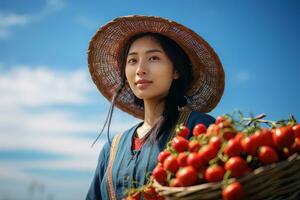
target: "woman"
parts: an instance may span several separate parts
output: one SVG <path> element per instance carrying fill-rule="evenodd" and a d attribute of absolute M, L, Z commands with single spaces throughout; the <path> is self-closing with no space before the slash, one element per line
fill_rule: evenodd
<path fill-rule="evenodd" d="M 190 129 L 199 123 L 203 123 L 207 126 L 214 122 L 214 118 L 204 113 L 213 109 L 219 101 L 223 93 L 224 87 L 224 73 L 221 63 L 212 48 L 199 36 L 189 29 L 175 22 L 158 17 L 136 15 L 132 16 L 120 17 L 100 28 L 90 43 L 88 60 L 90 72 L 95 83 L 103 95 L 111 102 L 111 106 L 108 117 L 109 123 L 115 105 L 124 111 L 144 121 L 132 127 L 123 133 L 115 137 L 112 144 L 109 137 L 109 124 L 108 127 L 108 142 L 100 153 L 94 178 L 87 195 L 87 199 L 122 199 L 126 189 L 142 186 L 146 183 L 148 175 L 156 165 L 157 155 L 174 135 L 176 124 L 183 123 Z"/>

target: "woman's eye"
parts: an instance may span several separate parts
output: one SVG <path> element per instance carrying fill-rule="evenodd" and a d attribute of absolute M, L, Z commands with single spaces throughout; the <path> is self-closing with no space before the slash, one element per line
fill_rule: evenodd
<path fill-rule="evenodd" d="M 135 61 L 137 60 L 132 58 L 128 60 L 127 63 L 132 63 L 137 62 Z"/>
<path fill-rule="evenodd" d="M 151 58 L 150 56 L 150 60 L 159 60 L 160 58 L 156 56 L 152 56 Z"/>

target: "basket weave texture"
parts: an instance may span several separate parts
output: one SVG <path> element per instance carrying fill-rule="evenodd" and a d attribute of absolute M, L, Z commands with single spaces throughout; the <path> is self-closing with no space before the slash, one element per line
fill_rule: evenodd
<path fill-rule="evenodd" d="M 251 173 L 238 179 L 238 180 L 243 186 L 245 193 L 245 200 L 300 200 L 300 154 L 293 154 L 286 160 L 270 165 L 257 168 Z M 171 187 L 163 186 L 154 180 L 154 186 L 161 196 L 164 196 L 166 200 L 213 200 L 222 199 L 222 182 L 208 183 L 186 187 Z"/>

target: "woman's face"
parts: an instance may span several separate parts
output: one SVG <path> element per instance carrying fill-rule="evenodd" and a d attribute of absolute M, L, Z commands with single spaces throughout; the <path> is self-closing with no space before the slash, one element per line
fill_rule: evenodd
<path fill-rule="evenodd" d="M 131 88 L 133 92 L 138 98 L 146 100 L 147 99 L 160 100 L 167 96 L 173 79 L 180 78 L 175 70 L 171 61 L 163 50 L 159 43 L 149 36 L 144 36 L 134 41 L 130 47 L 127 58 L 126 63 L 125 71 L 126 77 Z"/>

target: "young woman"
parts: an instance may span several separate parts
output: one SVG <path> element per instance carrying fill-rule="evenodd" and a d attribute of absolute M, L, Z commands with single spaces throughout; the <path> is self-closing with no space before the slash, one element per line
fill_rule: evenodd
<path fill-rule="evenodd" d="M 133 15 L 118 18 L 100 28 L 90 43 L 88 59 L 90 72 L 95 83 L 103 95 L 112 103 L 108 116 L 109 123 L 108 128 L 108 141 L 100 153 L 97 168 L 86 199 L 92 200 L 97 199 L 123 199 L 125 189 L 142 186 L 146 183 L 147 177 L 157 163 L 157 155 L 174 136 L 176 124 L 183 123 L 191 130 L 197 123 L 203 123 L 207 126 L 214 122 L 214 118 L 204 113 L 213 109 L 219 101 L 223 93 L 224 87 L 224 71 L 216 53 L 201 37 L 191 30 L 175 22 L 158 17 Z M 109 128 L 111 116 L 115 105 L 124 111 L 144 121 L 130 128 L 119 135 L 115 136 L 111 143 L 109 136 Z"/>

